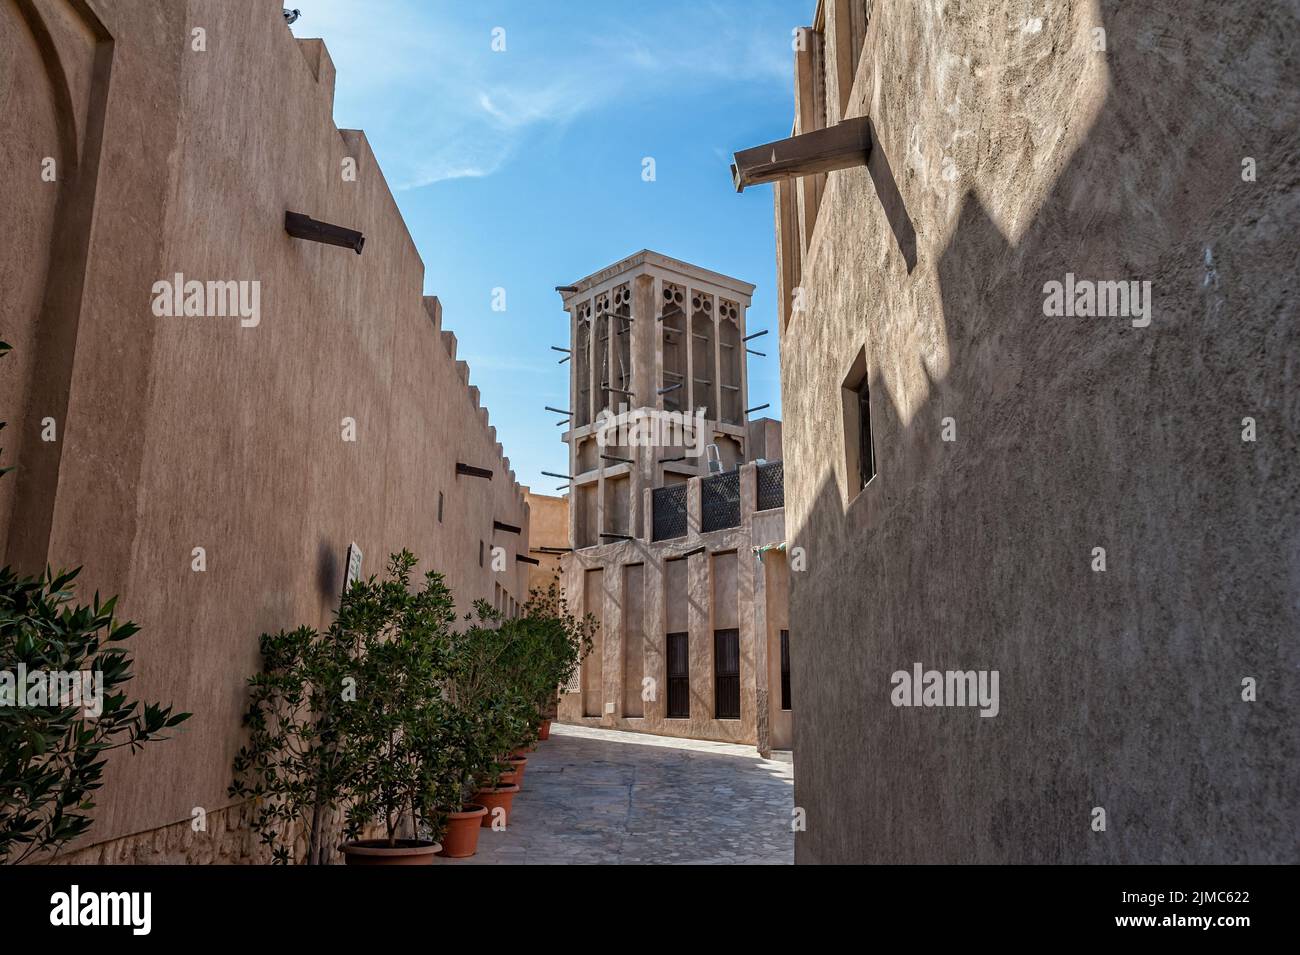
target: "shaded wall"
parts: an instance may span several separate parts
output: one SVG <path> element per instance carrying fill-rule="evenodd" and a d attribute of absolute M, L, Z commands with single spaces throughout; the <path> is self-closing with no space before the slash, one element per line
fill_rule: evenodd
<path fill-rule="evenodd" d="M 870 115 L 875 135 L 869 167 L 829 173 L 798 281 L 809 307 L 781 321 L 789 542 L 806 548 L 807 570 L 791 572 L 797 804 L 808 812 L 796 851 L 799 862 L 1257 862 L 1297 860 L 1296 645 L 1300 583 L 1297 561 L 1297 326 L 1293 292 L 1297 206 L 1297 4 L 1288 3 L 1051 3 L 875 4 L 845 115 Z M 1000 715 L 982 719 L 974 709 L 892 707 L 890 674 L 920 661 L 928 668 L 1000 670 Z M 1093 280 L 1150 280 L 1155 308 L 1146 329 L 1123 318 L 1046 318 L 1043 286 L 1070 273 Z M 878 476 L 859 494 L 849 468 L 841 386 L 865 349 Z M 832 122 L 839 97 L 834 37 L 826 41 Z M 1258 702 L 1242 702 L 1242 678 L 1258 679 Z M 1257 421 L 1258 441 L 1242 442 L 1243 417 Z M 1242 181 L 1243 158 L 1256 159 L 1258 181 Z M 1107 830 L 1092 831 L 1094 806 L 1107 810 Z M 1093 548 L 1106 548 L 1106 571 L 1093 572 Z M 956 441 L 942 441 L 945 417 L 955 421 Z"/>
<path fill-rule="evenodd" d="M 782 669 L 780 633 L 789 629 L 789 563 L 785 553 L 774 551 L 764 555 L 766 586 L 765 606 L 768 641 L 768 681 L 770 700 L 771 742 L 772 748 L 785 750 L 792 749 L 794 738 L 794 699 L 791 693 L 789 709 L 782 706 Z"/>
<path fill-rule="evenodd" d="M 4 337 L 19 349 L 4 365 L 5 459 L 19 469 L 3 479 L 6 561 L 25 569 L 83 564 L 82 591 L 121 594 L 120 612 L 144 628 L 131 642 L 138 673 L 131 692 L 195 713 L 175 739 L 111 761 L 92 838 L 97 842 L 189 821 L 196 806 L 213 813 L 230 804 L 225 795 L 261 631 L 329 622 L 343 582 L 346 548 L 354 540 L 364 552 L 363 574 L 378 573 L 390 552 L 406 546 L 447 577 L 461 611 L 499 586 L 517 601 L 526 598 L 528 509 L 434 298 L 423 296 L 424 268 L 363 133 L 337 130 L 332 121 L 334 69 L 321 42 L 293 39 L 275 1 L 0 0 L 0 45 L 6 53 L 6 104 L 19 118 L 3 147 L 20 158 L 0 203 L 6 233 L 23 237 L 0 261 L 5 282 Z M 260 324 L 242 328 L 238 317 L 154 317 L 152 285 L 177 273 L 189 279 L 260 281 Z M 283 230 L 286 209 L 361 230 L 367 236 L 364 254 L 293 239 Z M 42 155 L 73 156 L 56 185 L 39 180 Z M 41 418 L 57 418 L 59 441 L 39 441 Z M 490 470 L 492 480 L 456 475 L 457 461 Z M 192 29 L 206 30 L 206 52 L 191 49 Z M 102 148 L 91 141 L 95 109 L 101 110 Z M 522 536 L 493 530 L 494 519 L 524 528 Z M 196 546 L 205 551 L 206 571 L 192 570 Z M 344 418 L 355 421 L 355 441 L 343 441 Z M 94 211 L 77 232 L 79 202 Z M 492 571 L 493 547 L 501 547 L 503 572 Z M 341 174 L 348 158 L 356 160 L 356 181 Z M 208 845 L 192 857 L 230 857 Z"/>

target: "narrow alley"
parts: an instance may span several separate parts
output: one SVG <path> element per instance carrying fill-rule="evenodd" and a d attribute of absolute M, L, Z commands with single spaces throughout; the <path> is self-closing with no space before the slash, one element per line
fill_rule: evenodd
<path fill-rule="evenodd" d="M 572 864 L 737 863 L 793 864 L 794 838 L 791 825 L 793 803 L 792 766 L 789 761 L 759 759 L 752 747 L 554 724 L 550 738 L 529 755 L 523 789 L 516 798 L 506 831 L 482 830 L 476 857 L 460 860 L 438 860 L 443 864 Z"/>

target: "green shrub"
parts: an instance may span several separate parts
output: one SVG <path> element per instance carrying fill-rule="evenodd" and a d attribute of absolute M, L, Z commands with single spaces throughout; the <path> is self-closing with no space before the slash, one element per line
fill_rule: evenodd
<path fill-rule="evenodd" d="M 306 862 L 317 865 L 325 860 L 331 815 L 336 808 L 348 772 L 338 747 L 338 712 L 348 691 L 347 678 L 355 672 L 356 644 L 337 623 L 322 634 L 310 627 L 262 635 L 259 642 L 264 669 L 249 680 L 250 700 L 244 719 L 250 739 L 236 754 L 230 795 L 255 801 L 251 825 L 277 865 L 293 862 L 291 844 L 297 823 L 303 823 L 307 830 Z"/>
<path fill-rule="evenodd" d="M 526 699 L 512 679 L 511 664 L 517 638 L 513 620 L 505 620 L 485 601 L 477 601 L 467 628 L 454 638 L 448 684 L 455 733 L 446 743 L 455 754 L 461 803 L 468 801 L 478 789 L 492 786 L 499 780 L 502 758 L 528 739 L 528 707 Z"/>
<path fill-rule="evenodd" d="M 589 614 L 580 619 L 571 614 L 555 579 L 546 590 L 534 590 L 524 605 L 520 624 L 528 630 L 528 654 L 532 663 L 530 672 L 526 679 L 526 691 L 530 693 L 540 716 L 549 716 L 554 712 L 558 690 L 570 680 L 579 664 L 591 651 L 597 623 L 593 615 Z"/>
<path fill-rule="evenodd" d="M 99 790 L 109 751 L 126 747 L 133 752 L 191 716 L 154 703 L 143 705 L 127 698 L 126 687 L 132 677 L 132 657 L 119 645 L 140 630 L 133 622 L 118 623 L 114 617 L 115 597 L 102 604 L 97 593 L 90 605 L 75 605 L 73 583 L 80 569 L 56 574 L 47 569 L 41 577 L 18 577 L 8 566 L 0 571 L 0 671 L 15 675 L 21 666 L 30 672 L 96 673 L 103 706 L 97 716 L 88 716 L 83 707 L 52 700 L 44 706 L 13 705 L 23 701 L 5 699 L 0 706 L 0 861 L 20 862 L 39 851 L 58 850 L 90 829 L 95 790 Z"/>
<path fill-rule="evenodd" d="M 330 838 L 329 821 L 340 807 L 346 812 L 345 835 L 354 839 L 370 824 L 381 820 L 388 840 L 395 841 L 400 817 L 409 813 L 413 826 L 437 826 L 436 804 L 448 778 L 438 739 L 446 721 L 440 696 L 453 613 L 451 596 L 438 573 L 426 573 L 422 588 L 411 591 L 411 571 L 417 559 L 406 550 L 391 556 L 385 578 L 356 581 L 345 593 L 335 620 L 324 634 L 307 627 L 262 637 L 263 672 L 249 679 L 250 703 L 245 719 L 251 737 L 236 757 L 231 795 L 255 800 L 253 826 L 277 863 L 325 861 Z M 294 858 L 290 842 L 301 825 L 308 833 L 305 861 Z"/>
<path fill-rule="evenodd" d="M 482 600 L 476 605 L 471 626 L 453 641 L 451 699 L 460 716 L 457 750 L 461 755 L 462 795 L 468 800 L 475 789 L 496 783 L 502 758 L 518 747 L 534 742 L 541 722 L 553 709 L 559 686 L 568 681 L 581 659 L 591 650 L 596 623 L 590 614 L 580 620 L 571 615 L 555 581 L 544 591 L 533 591 L 518 618 L 503 618 Z"/>
<path fill-rule="evenodd" d="M 384 580 L 357 581 L 345 594 L 335 621 L 324 635 L 308 627 L 261 637 L 263 672 L 250 679 L 249 740 L 236 757 L 231 795 L 255 800 L 254 827 L 277 863 L 297 862 L 288 843 L 300 826 L 308 829 L 306 862 L 321 863 L 328 840 L 327 821 L 342 809 L 347 837 L 354 839 L 378 822 L 391 844 L 405 820 L 412 832 L 439 838 L 449 813 L 460 810 L 478 789 L 497 782 L 505 755 L 534 738 L 544 711 L 592 643 L 594 619 L 574 620 L 554 584 L 547 593 L 531 596 L 520 618 L 504 619 L 484 601 L 477 601 L 459 633 L 453 629 L 453 599 L 440 574 L 428 572 L 416 588 L 411 587 L 416 558 L 405 550 L 391 557 Z"/>
<path fill-rule="evenodd" d="M 395 845 L 400 819 L 406 814 L 415 835 L 424 827 L 439 833 L 439 806 L 446 803 L 453 784 L 446 773 L 447 755 L 442 751 L 446 718 L 443 690 L 450 649 L 450 626 L 454 619 L 453 599 L 440 574 L 430 571 L 424 575 L 423 586 L 412 591 L 409 578 L 417 559 L 406 550 L 392 557 L 385 580 L 354 584 L 348 598 L 361 623 L 348 629 L 358 640 L 359 651 L 356 663 L 356 700 L 341 709 L 340 744 L 349 773 L 346 833 L 356 839 L 372 822 L 381 821 L 388 842 Z"/>

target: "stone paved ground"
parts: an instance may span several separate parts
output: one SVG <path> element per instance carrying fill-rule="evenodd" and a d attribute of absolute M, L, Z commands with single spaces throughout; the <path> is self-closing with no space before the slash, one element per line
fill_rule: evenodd
<path fill-rule="evenodd" d="M 523 791 L 515 799 L 508 829 L 500 832 L 481 830 L 478 855 L 467 860 L 439 860 L 442 864 L 722 863 L 792 864 L 793 858 L 791 762 L 762 760 L 752 747 L 679 739 L 555 724 L 548 739 L 529 755 Z"/>

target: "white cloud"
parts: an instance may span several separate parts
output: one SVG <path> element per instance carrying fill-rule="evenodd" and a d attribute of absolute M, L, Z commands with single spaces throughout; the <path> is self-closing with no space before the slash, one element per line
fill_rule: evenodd
<path fill-rule="evenodd" d="M 364 128 L 397 192 L 452 179 L 489 177 L 513 158 L 523 144 L 543 130 L 564 126 L 601 107 L 674 86 L 743 80 L 790 85 L 789 38 L 736 26 L 734 9 L 686 6 L 664 15 L 672 27 L 667 34 L 649 27 L 640 32 L 625 27 L 626 16 L 602 24 L 594 14 L 589 30 L 576 34 L 557 29 L 557 36 L 530 44 L 512 34 L 508 54 L 491 53 L 488 34 L 456 22 L 456 9 L 406 0 L 315 0 L 293 30 L 298 36 L 323 36 L 338 70 L 335 117 L 340 126 Z"/>
<path fill-rule="evenodd" d="M 552 362 L 540 360 L 532 360 L 508 354 L 482 355 L 464 358 L 472 371 L 496 371 L 537 374 L 550 376 L 554 374 Z"/>
<path fill-rule="evenodd" d="M 498 86 L 491 91 L 480 91 L 478 98 L 479 106 L 504 128 L 514 129 L 538 123 L 566 123 L 593 106 L 600 99 L 565 82 L 560 82 L 538 88 Z"/>

